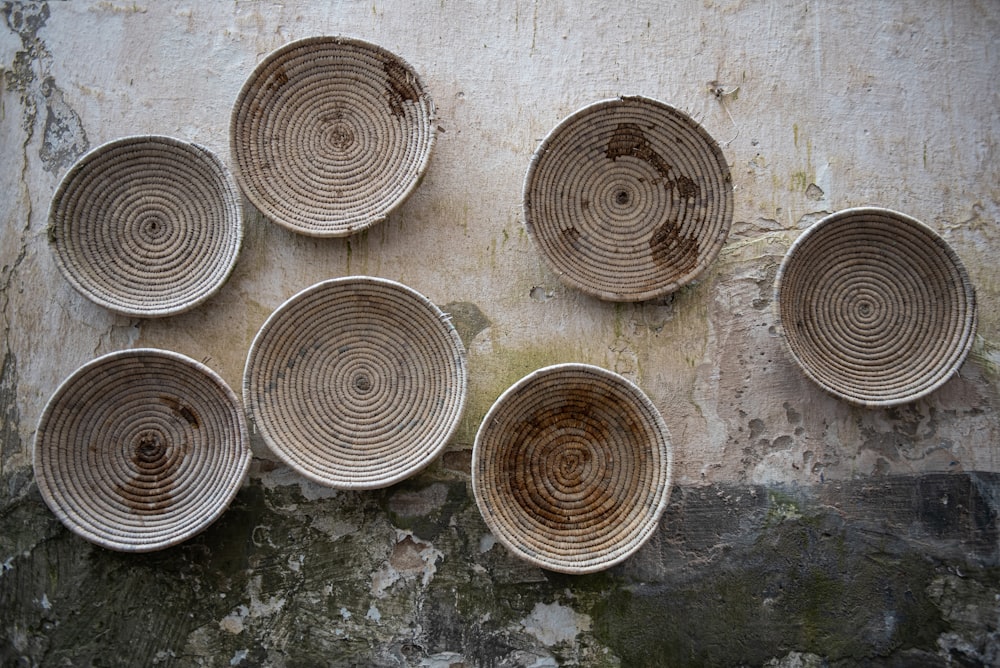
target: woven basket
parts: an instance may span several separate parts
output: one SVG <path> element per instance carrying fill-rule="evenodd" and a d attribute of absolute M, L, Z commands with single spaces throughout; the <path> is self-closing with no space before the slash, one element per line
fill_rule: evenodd
<path fill-rule="evenodd" d="M 125 552 L 147 552 L 174 545 L 200 532 L 222 514 L 241 485 L 251 462 L 246 423 L 236 395 L 219 376 L 203 365 L 180 354 L 154 349 L 135 349 L 108 354 L 83 365 L 60 385 L 45 407 L 37 429 L 34 446 L 34 471 L 41 495 L 54 514 L 75 534 L 104 547 Z"/>
<path fill-rule="evenodd" d="M 531 160 L 524 186 L 524 212 L 526 227 L 552 270 L 568 285 L 604 300 L 633 302 L 651 299 L 675 290 L 695 279 L 715 258 L 726 241 L 734 214 L 730 171 L 719 146 L 703 128 L 685 114 L 661 102 L 641 97 L 625 97 L 601 101 L 579 110 L 561 122 L 542 142 Z"/>
<path fill-rule="evenodd" d="M 288 299 L 267 320 L 254 339 L 246 364 L 243 388 L 245 404 L 269 447 L 287 464 L 312 481 L 339 489 L 368 489 L 386 487 L 417 472 L 436 458 L 458 425 L 466 397 L 466 368 L 464 348 L 454 326 L 434 304 L 412 289 L 390 280 L 367 277 L 348 277 L 320 282 Z"/>
<path fill-rule="evenodd" d="M 963 264 L 949 245 L 930 228 L 909 216 L 890 210 L 874 207 L 849 209 L 827 216 L 801 235 L 791 246 L 777 273 L 774 304 L 779 325 L 792 356 L 808 376 L 828 392 L 853 404 L 869 407 L 889 406 L 913 401 L 935 390 L 959 369 L 973 342 L 977 320 L 975 293 Z"/>
<path fill-rule="evenodd" d="M 653 533 L 669 498 L 672 458 L 670 437 L 663 419 L 645 393 L 624 378 L 601 368 L 582 364 L 561 364 L 540 369 L 525 377 L 502 394 L 484 418 L 474 443 L 472 468 L 473 488 L 477 504 L 491 532 L 517 556 L 543 568 L 568 573 L 587 573 L 608 568 L 635 553 Z"/>
<path fill-rule="evenodd" d="M 243 233 L 239 194 L 229 170 L 211 151 L 195 144 L 164 136 L 132 136 L 105 143 L 82 156 L 63 177 L 50 205 L 48 236 L 58 265 L 69 282 L 89 299 L 115 312 L 138 317 L 164 317 L 193 308 L 213 295 L 229 277 L 239 254 Z"/>
<path fill-rule="evenodd" d="M 347 236 L 384 219 L 417 187 L 427 166 L 435 134 L 433 104 L 420 78 L 406 62 L 379 46 L 355 39 L 332 37 L 313 37 L 287 44 L 268 55 L 245 82 L 232 110 L 230 138 L 236 176 L 244 193 L 259 210 L 276 223 L 302 234 L 325 237 Z"/>

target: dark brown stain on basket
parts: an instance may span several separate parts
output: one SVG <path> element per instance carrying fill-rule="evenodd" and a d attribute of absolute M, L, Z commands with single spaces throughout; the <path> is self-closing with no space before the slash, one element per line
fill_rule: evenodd
<path fill-rule="evenodd" d="M 566 243 L 575 250 L 581 250 L 581 235 L 578 229 L 572 226 L 561 231 Z"/>
<path fill-rule="evenodd" d="M 394 60 L 388 60 L 383 64 L 387 77 L 387 91 L 390 108 L 393 114 L 400 117 L 405 115 L 404 102 L 420 102 L 420 93 L 416 86 L 416 83 L 411 73 L 400 63 Z"/>
<path fill-rule="evenodd" d="M 675 170 L 651 145 L 639 125 L 632 123 L 620 123 L 609 140 L 606 150 L 606 157 L 613 161 L 620 157 L 627 156 L 633 157 L 646 162 L 651 165 L 664 180 L 664 185 L 669 189 L 675 189 L 680 197 L 686 199 L 698 198 L 699 194 L 698 184 L 688 176 L 679 174 L 675 177 L 670 176 Z"/>
<path fill-rule="evenodd" d="M 544 478 L 557 472 L 524 460 L 525 448 L 530 443 L 552 443 L 560 439 L 559 432 L 583 430 L 587 447 L 581 448 L 571 442 L 581 437 L 574 436 L 560 447 L 555 460 L 549 459 L 547 463 L 561 467 L 559 474 L 565 482 L 581 475 L 583 468 L 596 465 L 595 450 L 606 449 L 613 440 L 612 431 L 625 430 L 634 443 L 642 442 L 647 436 L 637 421 L 625 412 L 617 415 L 604 415 L 602 410 L 595 414 L 592 405 L 594 397 L 589 389 L 568 390 L 564 405 L 524 417 L 507 433 L 515 442 L 509 443 L 499 465 L 512 501 L 533 518 L 568 539 L 582 531 L 600 531 L 619 516 L 618 510 L 625 499 L 620 498 L 622 490 L 615 489 L 611 482 L 615 473 L 607 467 L 596 475 L 588 475 L 578 480 L 581 487 L 586 481 L 589 504 L 574 508 L 562 507 L 559 499 L 554 498 Z M 612 452 L 606 459 L 610 463 L 618 455 Z"/>
<path fill-rule="evenodd" d="M 163 434 L 153 430 L 149 430 L 139 435 L 130 453 L 132 474 L 128 480 L 115 486 L 115 490 L 125 505 L 138 515 L 158 515 L 170 507 L 173 502 L 173 493 L 176 482 L 176 473 L 189 451 L 187 444 L 171 448 Z"/>
<path fill-rule="evenodd" d="M 673 276 L 682 277 L 695 269 L 698 263 L 700 252 L 699 240 L 695 237 L 688 237 L 681 234 L 680 223 L 670 216 L 660 227 L 655 230 L 649 241 L 649 247 L 653 262 L 659 267 L 669 267 Z"/>
<path fill-rule="evenodd" d="M 275 71 L 273 80 L 275 87 L 281 87 L 288 83 L 289 77 L 284 66 L 285 65 L 280 65 Z"/>
<path fill-rule="evenodd" d="M 192 408 L 184 405 L 176 399 L 166 396 L 160 396 L 161 402 L 167 406 L 175 416 L 183 419 L 192 427 L 196 429 L 200 428 L 200 421 L 197 415 Z"/>

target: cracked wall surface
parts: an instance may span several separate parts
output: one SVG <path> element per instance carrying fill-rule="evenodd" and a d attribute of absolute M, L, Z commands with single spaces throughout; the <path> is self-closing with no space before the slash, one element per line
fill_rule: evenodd
<path fill-rule="evenodd" d="M 381 666 L 890 665 L 994 665 L 1000 661 L 1000 297 L 1000 153 L 1000 5 L 976 0 L 818 3 L 799 0 L 607 3 L 525 0 L 502 2 L 176 2 L 81 0 L 67 3 L 6 0 L 0 4 L 0 187 L 0 341 L 0 665 L 377 665 Z M 269 314 L 289 296 L 322 279 L 352 274 L 387 277 L 419 290 L 449 314 L 468 352 L 469 392 L 465 413 L 444 454 L 419 476 L 384 490 L 348 493 L 319 487 L 285 468 L 255 434 L 252 472 L 231 506 L 206 532 L 174 548 L 147 555 L 118 554 L 92 546 L 65 529 L 41 501 L 30 465 L 34 434 L 45 403 L 64 378 L 98 354 L 140 346 L 167 348 L 205 362 L 237 389 L 252 338 Z M 47 208 L 60 178 L 84 151 L 128 134 L 168 134 L 203 144 L 228 162 L 229 111 L 245 79 L 267 53 L 288 41 L 320 33 L 368 39 L 402 56 L 421 74 L 437 108 L 437 140 L 423 184 L 385 221 L 348 239 L 308 239 L 271 223 L 244 201 L 246 236 L 235 270 L 220 292 L 191 312 L 155 321 L 117 316 L 86 300 L 60 274 L 46 241 Z M 694 116 L 719 143 L 733 175 L 735 213 L 731 235 L 715 262 L 695 283 L 651 302 L 615 305 L 567 289 L 547 268 L 524 229 L 521 202 L 524 175 L 536 146 L 562 118 L 591 102 L 629 93 L 660 99 Z M 662 414 L 673 436 L 675 485 L 659 530 L 639 553 L 607 572 L 575 577 L 544 571 L 514 559 L 488 532 L 471 495 L 470 452 L 480 421 L 502 391 L 539 366 L 580 361 L 615 370 L 641 386 Z M 963 259 L 977 291 L 980 326 L 970 356 L 955 377 L 925 399 L 891 409 L 857 409 L 823 393 L 794 365 L 776 331 L 772 300 L 776 268 L 796 236 L 830 212 L 861 205 L 885 206 L 915 216 L 940 233 Z"/>

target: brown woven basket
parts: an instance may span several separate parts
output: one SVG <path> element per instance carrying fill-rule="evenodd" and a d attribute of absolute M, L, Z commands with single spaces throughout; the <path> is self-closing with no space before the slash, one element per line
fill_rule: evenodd
<path fill-rule="evenodd" d="M 777 273 L 774 301 L 778 323 L 792 355 L 808 377 L 835 396 L 858 406 L 879 407 L 911 402 L 937 389 L 960 368 L 973 342 L 977 321 L 975 292 L 963 264 L 948 244 L 929 227 L 906 215 L 883 208 L 868 207 L 843 210 L 823 218 L 793 242 Z"/>
<path fill-rule="evenodd" d="M 61 384 L 43 410 L 34 441 L 34 470 L 40 493 L 54 514 L 73 532 L 98 545 L 118 551 L 147 552 L 178 544 L 204 529 L 223 513 L 243 482 L 251 460 L 246 423 L 237 396 L 217 374 L 198 362 L 177 353 L 153 349 L 136 349 L 107 354 L 82 366 Z"/>
<path fill-rule="evenodd" d="M 543 568 L 568 573 L 585 573 L 605 569 L 629 557 L 653 534 L 669 497 L 673 448 L 666 425 L 650 399 L 636 386 L 613 372 L 583 364 L 561 364 L 540 369 L 525 377 L 502 394 L 484 418 L 474 443 L 472 468 L 473 488 L 477 504 L 491 532 L 517 556 Z"/>
<path fill-rule="evenodd" d="M 446 316 L 424 296 L 394 281 L 370 277 L 350 277 L 323 281 L 291 297 L 270 316 L 254 339 L 246 365 L 243 388 L 245 404 L 268 445 L 285 462 L 307 478 L 327 486 L 344 489 L 368 489 L 388 486 L 417 472 L 436 458 L 458 425 L 466 397 L 466 355 L 458 334 Z"/>
<path fill-rule="evenodd" d="M 430 96 L 414 70 L 403 59 L 372 43 L 341 37 L 312 37 L 284 45 L 266 57 L 246 81 L 235 103 L 230 123 L 230 138 L 236 176 L 244 193 L 261 212 L 278 224 L 305 235 L 333 237 L 350 235 L 386 218 L 418 186 L 428 162 L 435 136 L 434 111 Z"/>
<path fill-rule="evenodd" d="M 115 312 L 140 317 L 159 317 L 178 313 L 197 306 L 219 290 L 231 273 L 241 248 L 243 232 L 239 194 L 229 170 L 210 150 L 195 144 L 166 136 L 148 135 L 122 138 L 99 146 L 82 156 L 64 176 L 53 197 L 49 212 L 48 236 L 57 264 L 68 281 L 87 298 Z"/>
<path fill-rule="evenodd" d="M 568 285 L 604 300 L 640 302 L 664 295 L 694 280 L 716 257 L 728 237 L 734 211 L 730 171 L 720 147 L 705 130 L 686 114 L 664 103 L 642 97 L 625 97 L 596 102 L 567 117 L 544 139 L 531 160 L 524 186 L 524 212 L 526 227 L 552 270 Z"/>

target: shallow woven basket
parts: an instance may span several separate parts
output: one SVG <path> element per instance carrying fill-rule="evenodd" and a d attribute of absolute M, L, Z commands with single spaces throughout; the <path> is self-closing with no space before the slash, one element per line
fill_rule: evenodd
<path fill-rule="evenodd" d="M 347 236 L 382 220 L 417 187 L 426 168 L 435 137 L 434 108 L 425 86 L 412 68 L 398 56 L 372 43 L 341 37 L 313 37 L 286 44 L 267 56 L 255 69 L 242 88 L 231 113 L 230 140 L 237 179 L 249 200 L 272 221 L 297 232 L 313 236 Z"/>
<path fill-rule="evenodd" d="M 638 387 L 613 372 L 583 364 L 563 364 L 542 368 L 525 377 L 502 394 L 483 419 L 473 449 L 472 476 L 476 502 L 491 532 L 516 555 L 542 568 L 569 573 L 586 573 L 608 568 L 636 552 L 653 533 L 669 498 L 672 452 L 668 430 L 656 407 Z"/>
<path fill-rule="evenodd" d="M 240 487 L 251 462 L 246 422 L 236 395 L 218 375 L 198 362 L 177 353 L 153 349 L 136 349 L 107 354 L 82 366 L 61 384 L 45 407 L 37 429 L 34 447 L 34 473 L 43 499 L 58 518 L 76 534 L 103 547 L 126 552 L 148 552 L 177 544 L 200 532 L 220 516 Z"/>
<path fill-rule="evenodd" d="M 286 463 L 307 478 L 324 485 L 342 489 L 368 489 L 386 487 L 419 471 L 438 456 L 457 426 L 465 403 L 467 377 L 464 347 L 448 317 L 420 293 L 393 281 L 369 277 L 348 277 L 321 282 L 291 297 L 268 318 L 254 339 L 246 364 L 243 388 L 245 403 L 267 444 Z"/>
<path fill-rule="evenodd" d="M 973 342 L 977 321 L 975 293 L 963 264 L 948 244 L 929 227 L 906 215 L 886 209 L 870 207 L 843 210 L 823 218 L 794 241 L 777 273 L 774 302 L 780 327 L 792 355 L 808 377 L 835 396 L 858 406 L 879 407 L 911 402 L 937 389 L 960 368 Z"/>
<path fill-rule="evenodd" d="M 50 204 L 48 237 L 58 265 L 69 282 L 89 299 L 115 312 L 140 317 L 166 316 L 193 308 L 218 291 L 232 272 L 242 244 L 243 230 L 239 193 L 228 169 L 211 151 L 198 145 L 170 137 L 151 135 L 122 138 L 102 145 L 83 155 L 64 176 Z"/>
<path fill-rule="evenodd" d="M 708 133 L 690 117 L 669 105 L 644 97 L 624 97 L 597 102 L 568 116 L 545 138 L 533 156 L 525 179 L 523 204 L 526 227 L 551 268 L 569 285 L 602 300 L 640 302 L 667 294 L 694 280 L 716 257 L 728 237 L 734 211 L 730 171 L 721 149 Z"/>

